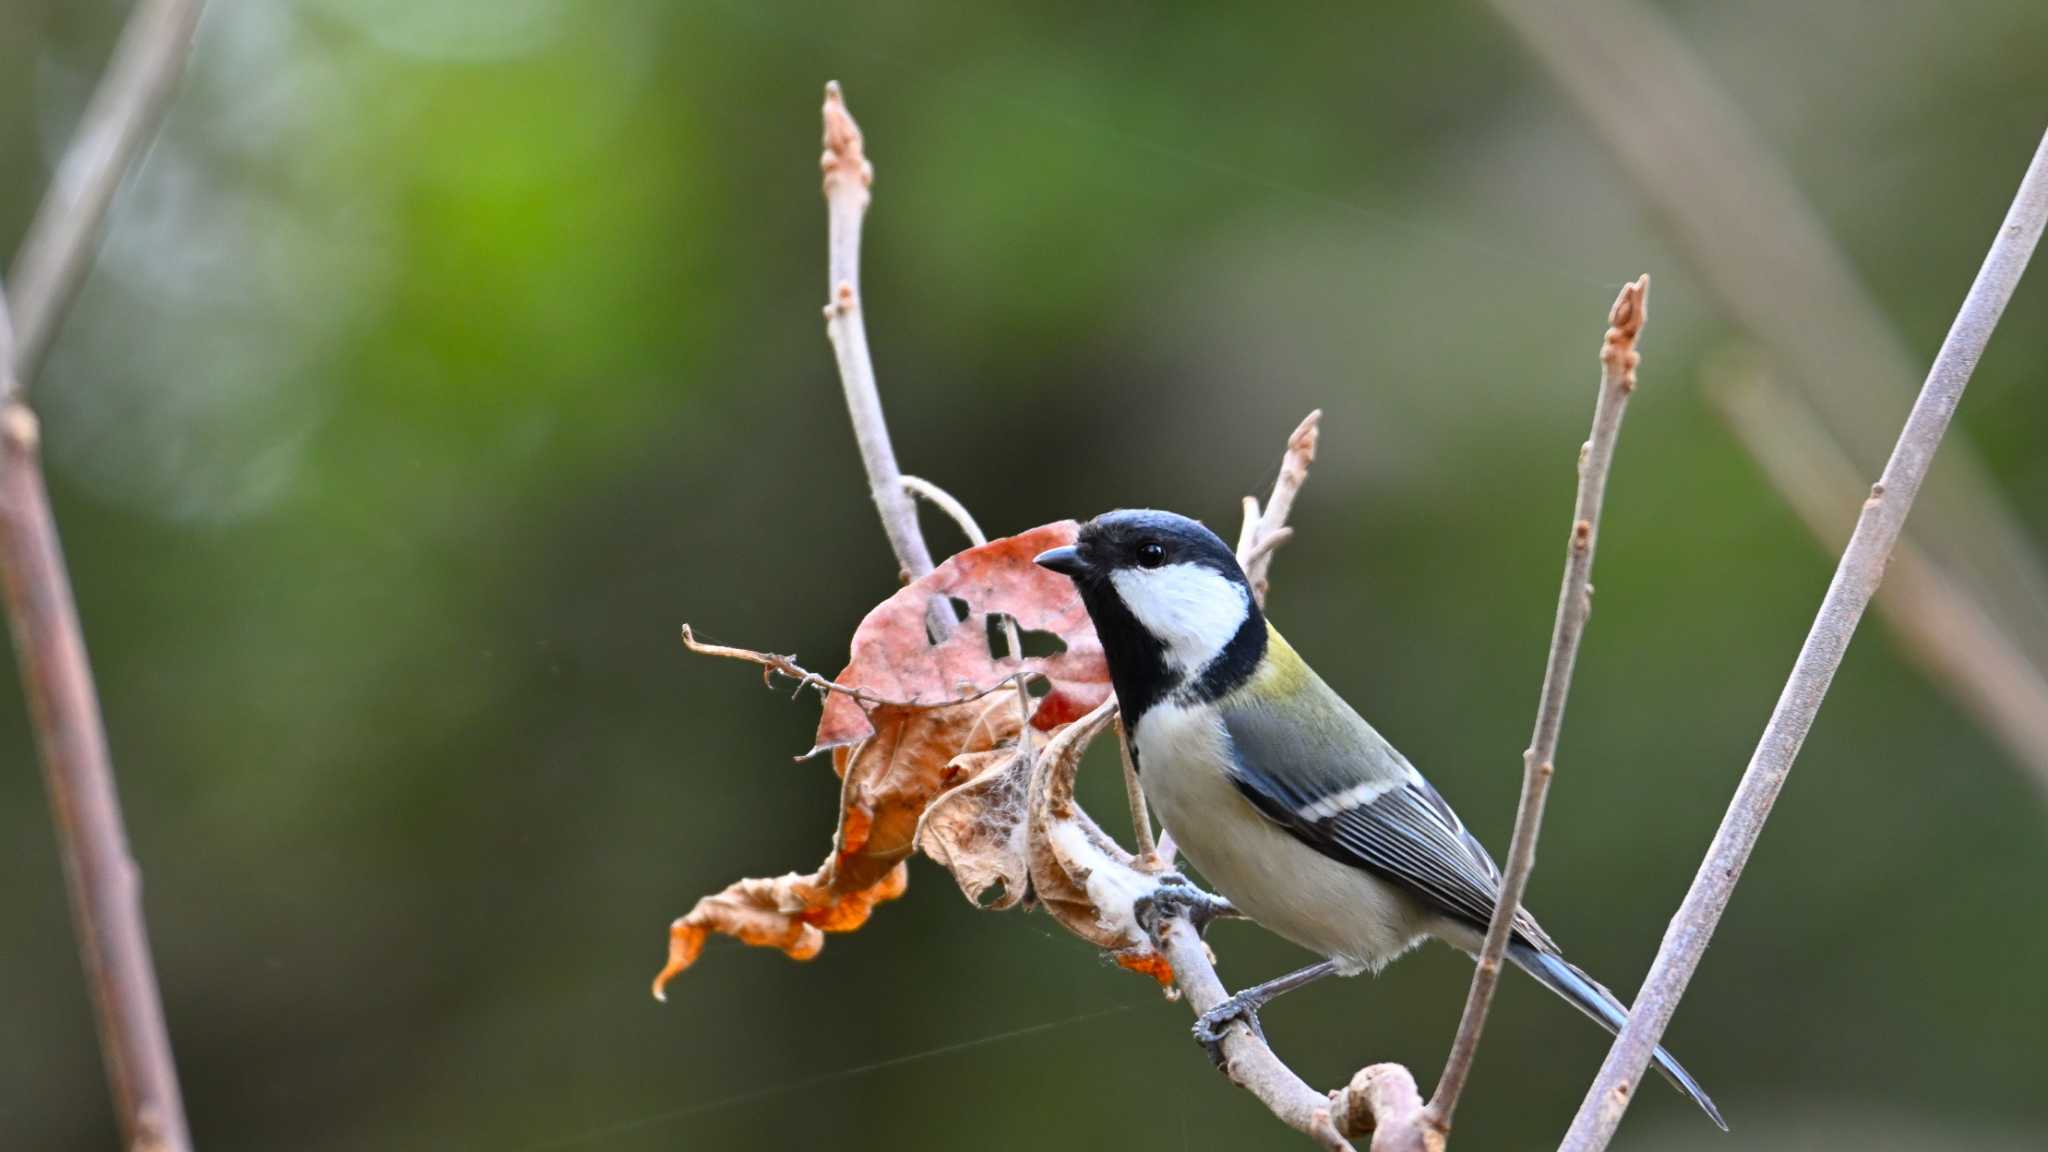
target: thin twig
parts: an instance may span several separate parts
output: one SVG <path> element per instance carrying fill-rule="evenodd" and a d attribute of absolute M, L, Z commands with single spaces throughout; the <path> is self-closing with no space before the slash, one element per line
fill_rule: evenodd
<path fill-rule="evenodd" d="M 1795 385 L 1810 398 L 1864 475 L 1878 467 L 1894 438 L 1891 401 L 1906 407 L 1920 379 L 1919 360 L 1879 306 L 1786 165 L 1658 5 L 1635 0 L 1490 0 L 1491 5 L 1580 111 L 1680 244 L 1730 316 L 1767 346 Z M 1966 435 L 1953 436 L 1923 495 L 1927 511 L 1915 532 L 1956 576 L 1981 594 L 1997 623 L 2037 660 L 2048 660 L 2048 566 L 2025 524 Z"/>
<path fill-rule="evenodd" d="M 1250 550 L 1249 557 L 1252 563 L 1256 564 L 1266 559 L 1281 546 L 1288 542 L 1294 536 L 1294 529 L 1290 527 L 1282 527 L 1260 537 Z"/>
<path fill-rule="evenodd" d="M 1142 865 L 1161 870 L 1170 869 L 1172 861 L 1161 856 L 1158 843 L 1155 839 L 1148 805 L 1139 777 L 1129 741 L 1129 736 L 1119 716 L 1117 728 L 1120 757 L 1128 804 L 1133 824 L 1134 836 L 1134 853 Z"/>
<path fill-rule="evenodd" d="M 1589 438 L 1578 457 L 1579 480 L 1560 593 L 1531 742 L 1524 754 L 1523 781 L 1512 840 L 1503 871 L 1500 890 L 1477 962 L 1459 1027 L 1428 1109 L 1432 1125 L 1447 1134 L 1473 1061 L 1531 873 L 1578 648 L 1591 610 L 1591 574 L 1604 495 L 1627 402 L 1634 389 L 1639 355 L 1636 346 L 1645 319 L 1649 277 L 1645 275 L 1624 287 L 1611 308 L 1600 357 L 1602 368 Z"/>
<path fill-rule="evenodd" d="M 0 403 L 0 577 L 64 868 L 81 958 L 100 1028 L 101 1045 L 127 1148 L 184 1152 L 191 1147 L 140 900 L 140 872 L 130 853 L 95 687 L 40 465 L 38 424 L 13 377 L 11 335 L 4 300 L 0 300 L 0 393 L 10 398 Z"/>
<path fill-rule="evenodd" d="M 1310 411 L 1291 435 L 1274 488 L 1261 513 L 1256 499 L 1246 498 L 1247 521 L 1256 514 L 1256 528 L 1249 527 L 1240 537 L 1239 562 L 1245 571 L 1257 602 L 1263 605 L 1268 588 L 1272 553 L 1287 538 L 1279 535 L 1285 526 L 1295 497 L 1305 481 L 1315 454 L 1321 410 Z"/>
<path fill-rule="evenodd" d="M 898 478 L 905 491 L 932 504 L 948 515 L 973 546 L 982 546 L 988 542 L 985 534 L 969 511 L 960 501 L 938 485 L 917 476 L 903 475 Z"/>
<path fill-rule="evenodd" d="M 2048 802 L 2048 678 L 1992 619 L 1973 595 L 1926 556 L 1907 532 L 1896 545 L 1875 600 L 1875 607 L 1934 682 L 1979 719 L 2017 761 L 2031 769 L 2033 783 Z M 1855 469 L 1812 412 L 1796 397 L 1757 371 L 1722 375 L 1708 383 L 1708 396 L 1767 477 L 1824 548 L 1835 551 L 1846 543 L 1853 497 L 1860 487 Z"/>
<path fill-rule="evenodd" d="M 191 1143 L 141 903 L 140 871 L 130 852 L 93 676 L 41 469 L 39 424 L 23 400 L 50 343 L 96 254 L 106 211 L 132 159 L 153 136 L 185 61 L 200 7 L 196 0 L 140 0 L 21 244 L 14 269 L 12 302 L 0 295 L 0 581 L 50 802 L 82 962 L 100 1032 L 100 1043 L 126 1147 L 141 1152 L 189 1152 Z M 20 342 L 12 325 L 19 308 Z"/>
<path fill-rule="evenodd" d="M 697 639 L 690 625 L 686 623 L 681 628 L 682 641 L 690 651 L 704 655 L 756 664 L 763 669 L 763 682 L 768 685 L 775 675 L 797 683 L 797 693 L 811 687 L 822 697 L 833 692 L 848 696 L 865 705 L 917 709 L 936 708 L 975 701 L 1015 684 L 1026 684 L 1030 673 L 1014 673 L 987 685 L 963 687 L 957 695 L 934 699 L 914 697 L 900 699 L 882 696 L 864 688 L 843 684 L 797 665 L 794 653 L 786 655 L 706 642 Z"/>
<path fill-rule="evenodd" d="M 2048 221 L 2048 135 L 2044 135 L 2005 219 L 1933 363 L 1878 482 L 1872 488 L 1793 669 L 1713 841 L 1662 942 L 1636 1003 L 1560 1146 L 1562 1152 L 1600 1152 L 1612 1138 L 1722 914 L 1860 620 L 1877 587 L 1907 515 L 1971 375 Z"/>
<path fill-rule="evenodd" d="M 1260 527 L 1261 511 L 1259 499 L 1252 494 L 1242 498 L 1242 521 L 1235 552 L 1241 568 L 1247 564 L 1258 542 Z"/>
<path fill-rule="evenodd" d="M 904 488 L 881 405 L 868 345 L 859 290 L 859 261 L 863 219 L 869 203 L 873 170 L 864 153 L 862 134 L 847 108 L 837 81 L 826 85 L 822 114 L 824 123 L 823 188 L 828 207 L 828 283 L 830 297 L 824 311 L 856 439 L 882 524 L 906 582 L 927 575 L 934 566 L 917 523 L 915 508 Z"/>
<path fill-rule="evenodd" d="M 201 7 L 199 0 L 138 0 L 51 183 L 20 244 L 10 275 L 10 304 L 16 331 L 11 390 L 32 384 L 64 314 L 92 264 L 106 212 L 130 164 L 153 138 L 182 72 Z"/>

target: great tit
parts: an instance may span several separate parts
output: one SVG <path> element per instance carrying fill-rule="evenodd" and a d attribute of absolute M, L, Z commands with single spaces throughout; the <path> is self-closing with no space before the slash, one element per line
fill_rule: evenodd
<path fill-rule="evenodd" d="M 1143 790 L 1157 816 L 1193 865 L 1243 914 L 1326 960 L 1239 993 L 1197 1022 L 1195 1036 L 1213 1048 L 1232 1019 L 1257 1026 L 1256 1011 L 1273 997 L 1332 973 L 1375 972 L 1429 936 L 1476 955 L 1495 905 L 1500 870 L 1434 787 L 1310 667 L 1266 620 L 1230 547 L 1198 521 L 1157 510 L 1107 512 L 1082 527 L 1075 545 L 1039 554 L 1037 564 L 1073 578 L 1100 638 Z M 1525 910 L 1517 913 L 1508 954 L 1515 964 L 1612 1032 L 1625 1021 L 1627 1010 L 1613 993 L 1562 957 L 1556 944 Z M 1690 1074 L 1660 1047 L 1654 1058 L 1661 1072 L 1725 1130 L 1719 1111 Z"/>

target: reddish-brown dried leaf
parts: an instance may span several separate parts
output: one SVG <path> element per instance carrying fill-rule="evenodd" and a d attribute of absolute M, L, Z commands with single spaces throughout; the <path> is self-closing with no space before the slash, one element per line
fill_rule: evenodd
<path fill-rule="evenodd" d="M 813 959 L 824 946 L 823 932 L 850 932 L 864 923 L 875 904 L 900 897 L 907 884 L 907 869 L 899 865 L 870 888 L 833 897 L 819 881 L 824 872 L 808 875 L 792 873 L 776 878 L 742 879 L 720 893 L 700 900 L 690 913 L 672 923 L 668 963 L 653 982 L 653 995 L 665 1000 L 665 983 L 694 963 L 710 933 L 728 935 L 747 945 L 778 948 L 794 960 Z"/>
<path fill-rule="evenodd" d="M 834 761 L 843 777 L 840 820 L 832 852 L 816 872 L 769 879 L 745 879 L 704 900 L 672 926 L 669 961 L 654 983 L 657 999 L 667 981 L 693 964 L 710 933 L 729 935 L 747 944 L 780 948 L 794 959 L 811 959 L 823 946 L 822 932 L 848 932 L 865 924 L 875 904 L 901 896 L 907 883 L 906 859 L 913 850 L 919 816 L 943 786 L 946 764 L 959 754 L 985 752 L 1003 741 L 1014 741 L 1024 722 L 1015 693 L 999 693 L 975 701 L 932 709 L 876 707 L 874 735 L 858 744 L 835 750 Z"/>
<path fill-rule="evenodd" d="M 1000 692 L 971 702 L 927 710 L 880 705 L 870 714 L 875 732 L 860 743 L 833 750 L 834 763 L 842 775 L 841 822 L 825 882 L 836 891 L 857 891 L 873 883 L 914 851 L 918 823 L 928 805 L 944 789 L 947 766 L 962 754 L 984 752 L 1014 740 L 1024 721 L 1016 692 Z"/>
<path fill-rule="evenodd" d="M 1040 701 L 1033 723 L 1047 731 L 1086 713 L 1109 695 L 1107 667 L 1089 618 L 1069 578 L 1038 567 L 1031 560 L 1042 551 L 1072 543 L 1079 529 L 1074 521 L 1060 521 L 961 552 L 875 607 L 860 624 L 852 641 L 851 661 L 836 682 L 889 700 L 939 704 L 990 687 L 1021 671 L 1047 678 L 1052 690 Z M 1007 614 L 1022 630 L 1052 632 L 1066 647 L 1051 656 L 997 660 L 989 645 L 989 614 Z M 863 740 L 874 730 L 870 717 L 856 698 L 836 693 L 827 700 L 815 741 L 817 751 Z M 933 645 L 925 621 L 934 596 L 964 601 L 968 614 L 944 641 Z"/>

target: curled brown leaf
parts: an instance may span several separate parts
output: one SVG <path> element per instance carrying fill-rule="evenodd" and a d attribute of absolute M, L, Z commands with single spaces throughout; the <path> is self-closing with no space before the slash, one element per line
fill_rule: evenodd
<path fill-rule="evenodd" d="M 968 900 L 991 910 L 1004 910 L 1020 904 L 1028 891 L 1027 808 L 1034 759 L 1014 747 L 961 755 L 949 767 L 959 781 L 941 795 L 925 810 L 917 834 L 917 849 L 950 871 Z M 983 896 L 993 889 L 1000 894 L 984 904 Z"/>
<path fill-rule="evenodd" d="M 723 934 L 804 960 L 818 954 L 825 931 L 849 931 L 865 922 L 874 905 L 903 892 L 903 861 L 918 847 L 920 823 L 940 792 L 1015 755 L 1026 728 L 1053 729 L 1102 704 L 1110 697 L 1106 665 L 1088 617 L 1070 581 L 1032 563 L 1038 552 L 1072 542 L 1078 527 L 1067 520 L 961 552 L 875 608 L 855 631 L 851 662 L 827 690 L 814 751 L 829 749 L 841 782 L 840 814 L 831 854 L 816 872 L 740 882 L 701 902 L 672 928 L 669 960 L 655 988 L 694 962 L 709 934 Z M 1027 868 L 976 847 L 984 837 L 1013 834 L 979 826 L 993 811 L 964 793 L 946 806 L 959 809 L 933 826 L 932 834 L 964 890 L 975 896 L 1001 881 L 1005 893 L 995 906 L 1008 908 L 1023 898 Z M 692 642 L 693 649 L 752 662 L 810 684 L 817 681 L 788 658 Z M 925 608 L 937 595 L 961 607 L 959 627 L 935 643 L 926 629 Z M 1003 616 L 1026 633 L 1051 632 L 1056 650 L 1040 656 L 1008 651 Z M 989 689 L 1028 681 L 1044 681 L 1043 695 Z"/>
<path fill-rule="evenodd" d="M 1110 952 L 1121 966 L 1149 974 L 1165 986 L 1172 983 L 1172 972 L 1137 921 L 1136 903 L 1156 889 L 1160 879 L 1135 867 L 1135 857 L 1102 830 L 1074 799 L 1073 785 L 1080 760 L 1088 745 L 1116 716 L 1112 699 L 1054 735 L 1038 758 L 1030 794 L 1027 854 L 1033 891 L 1044 909 L 1072 933 Z"/>
<path fill-rule="evenodd" d="M 690 913 L 671 924 L 668 962 L 652 983 L 654 998 L 665 1001 L 665 985 L 695 962 L 710 934 L 726 935 L 752 946 L 779 948 L 793 960 L 813 959 L 824 946 L 823 932 L 849 932 L 863 924 L 876 904 L 901 896 L 907 884 L 907 869 L 900 864 L 867 889 L 827 896 L 819 882 L 822 874 L 788 874 L 779 878 L 741 879 L 722 892 L 699 900 Z"/>

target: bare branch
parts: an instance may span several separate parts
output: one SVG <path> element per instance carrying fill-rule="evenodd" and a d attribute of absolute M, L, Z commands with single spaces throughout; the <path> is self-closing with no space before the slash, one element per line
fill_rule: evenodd
<path fill-rule="evenodd" d="M 1679 243 L 1730 317 L 1767 346 L 1792 383 L 1810 398 L 1865 476 L 1878 467 L 1895 438 L 1891 401 L 1905 408 L 1920 379 L 1919 361 L 1876 302 L 1789 169 L 1657 5 L 1635 0 L 1490 0 L 1490 4 L 1579 110 Z M 1917 533 L 1958 579 L 1978 591 L 1999 626 L 2037 660 L 2048 660 L 2048 568 L 2031 534 L 1966 436 L 1958 435 L 1948 445 L 1923 494 L 1927 509 Z"/>
<path fill-rule="evenodd" d="M 2043 137 L 2007 214 L 1929 372 L 1878 482 L 1873 486 L 1794 667 L 1712 843 L 1663 940 L 1632 1011 L 1560 1146 L 1562 1152 L 1597 1152 L 1609 1143 L 1706 947 L 1823 700 L 1863 612 L 1879 584 L 1906 517 L 1970 377 L 2048 221 L 2048 136 Z"/>
<path fill-rule="evenodd" d="M 1232 1081 L 1253 1094 L 1282 1122 L 1312 1138 L 1324 1149 L 1349 1151 L 1352 1147 L 1334 1124 L 1332 1100 L 1308 1085 L 1285 1064 L 1262 1039 L 1240 1022 L 1230 1027 L 1221 1041 L 1225 1060 L 1222 1070 Z M 1163 919 L 1154 941 L 1173 969 L 1177 985 L 1197 1017 L 1225 1002 L 1229 995 L 1217 975 L 1205 944 L 1184 916 L 1177 915 Z"/>
<path fill-rule="evenodd" d="M 150 1152 L 189 1152 L 191 1144 L 141 903 L 140 871 L 130 852 L 96 690 L 42 472 L 37 419 L 24 403 L 25 392 L 97 251 L 104 216 L 128 166 L 154 132 L 185 62 L 200 6 L 197 0 L 140 0 L 21 245 L 14 269 L 12 306 L 0 296 L 0 579 L 63 862 L 75 931 L 125 1146 Z M 19 344 L 10 314 L 20 317 Z"/>
<path fill-rule="evenodd" d="M 2019 763 L 2029 768 L 2035 786 L 2048 801 L 2048 676 L 2018 648 L 1971 593 L 1916 547 L 1909 531 L 1897 544 L 1874 602 L 1879 612 L 1936 684 L 1977 717 Z M 1710 381 L 1707 393 L 1746 449 L 1824 548 L 1837 550 L 1846 543 L 1847 514 L 1860 487 L 1854 468 L 1808 407 L 1757 371 Z"/>
<path fill-rule="evenodd" d="M 1331 1095 L 1341 1132 L 1353 1137 L 1372 1133 L 1371 1152 L 1442 1152 L 1447 1138 L 1429 1122 L 1413 1077 L 1404 1066 L 1389 1063 L 1369 1066 L 1357 1073 L 1345 1090 Z"/>
<path fill-rule="evenodd" d="M 100 1027 L 101 1045 L 127 1147 L 183 1152 L 191 1147 L 140 900 L 140 872 L 130 853 L 91 669 L 41 470 L 38 421 L 18 397 L 7 323 L 0 321 L 0 384 L 11 398 L 0 405 L 0 578 L 60 848 L 81 956 Z"/>
<path fill-rule="evenodd" d="M 1242 501 L 1243 513 L 1241 527 L 1235 553 L 1242 568 L 1248 562 L 1258 541 L 1261 511 L 1258 497 L 1247 494 Z"/>
<path fill-rule="evenodd" d="M 1611 309 L 1600 356 L 1602 368 L 1589 438 L 1578 457 L 1579 480 L 1557 609 L 1531 743 L 1524 754 L 1523 782 L 1511 845 L 1504 866 L 1501 886 L 1477 963 L 1460 1024 L 1428 1110 L 1432 1125 L 1447 1134 L 1472 1064 L 1535 859 L 1535 853 L 1577 652 L 1591 609 L 1591 573 L 1604 494 L 1627 401 L 1634 390 L 1639 356 L 1636 346 L 1645 319 L 1649 278 L 1646 274 L 1622 289 Z"/>
<path fill-rule="evenodd" d="M 1321 409 L 1308 414 L 1290 436 L 1275 485 L 1262 514 L 1253 498 L 1246 499 L 1247 528 L 1240 538 L 1239 559 L 1252 586 L 1255 599 L 1263 606 L 1268 588 L 1272 551 L 1286 541 L 1284 536 L 1275 539 L 1285 526 L 1295 497 L 1305 481 L 1316 450 Z M 1255 514 L 1258 518 L 1255 529 L 1249 521 Z"/>
<path fill-rule="evenodd" d="M 986 545 L 987 538 L 975 519 L 964 505 L 947 491 L 932 482 L 916 476 L 902 475 L 900 482 L 905 491 L 930 503 L 948 515 L 973 546 Z"/>
<path fill-rule="evenodd" d="M 1129 809 L 1132 817 L 1134 836 L 1134 851 L 1142 867 L 1164 870 L 1171 868 L 1172 860 L 1161 856 L 1159 845 L 1154 836 L 1148 804 L 1143 791 L 1129 743 L 1129 736 L 1119 716 L 1117 729 L 1121 764 Z"/>
<path fill-rule="evenodd" d="M 907 583 L 930 573 L 934 564 L 916 520 L 915 508 L 905 490 L 882 409 L 867 340 L 859 291 L 859 260 L 863 218 L 869 203 L 873 169 L 864 154 L 862 133 L 848 111 L 837 82 L 826 85 L 823 109 L 824 136 L 823 187 L 828 207 L 828 276 L 830 299 L 824 311 L 856 439 L 885 532 Z"/>
<path fill-rule="evenodd" d="M 1267 560 L 1270 555 L 1292 538 L 1295 530 L 1291 527 L 1281 527 L 1260 537 L 1250 550 L 1249 555 L 1251 562 L 1255 564 Z"/>
<path fill-rule="evenodd" d="M 1282 1122 L 1309 1137 L 1324 1149 L 1352 1152 L 1351 1138 L 1370 1134 L 1372 1152 L 1441 1152 L 1444 1138 L 1430 1126 L 1411 1074 L 1397 1064 L 1374 1065 L 1361 1071 L 1346 1089 L 1325 1095 L 1314 1090 L 1275 1054 L 1266 1040 L 1239 1021 L 1227 1029 L 1221 1043 L 1224 1060 L 1222 1071 L 1231 1081 L 1251 1093 Z M 1229 997 L 1217 975 L 1206 945 L 1183 915 L 1163 919 L 1153 939 L 1173 969 L 1177 986 L 1197 1017 L 1214 1009 Z"/>
<path fill-rule="evenodd" d="M 103 219 L 127 169 L 153 137 L 182 72 L 201 7 L 199 0 L 138 0 L 70 144 L 21 243 L 9 277 L 16 334 L 12 376 L 2 400 L 33 382 L 63 315 L 82 284 L 97 251 Z"/>

